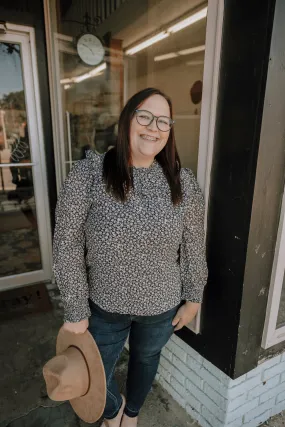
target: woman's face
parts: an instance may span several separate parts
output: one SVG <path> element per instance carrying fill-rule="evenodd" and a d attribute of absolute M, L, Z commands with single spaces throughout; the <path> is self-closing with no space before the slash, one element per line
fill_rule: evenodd
<path fill-rule="evenodd" d="M 148 160 L 152 161 L 157 154 L 162 150 L 167 143 L 170 131 L 163 132 L 157 128 L 156 119 L 148 126 L 143 126 L 138 123 L 135 115 L 131 121 L 130 130 L 130 143 L 132 159 L 133 163 L 140 162 L 140 160 Z M 138 108 L 140 110 L 145 110 L 152 113 L 155 116 L 165 116 L 170 117 L 170 109 L 168 103 L 165 98 L 160 95 L 153 95 L 145 100 Z"/>

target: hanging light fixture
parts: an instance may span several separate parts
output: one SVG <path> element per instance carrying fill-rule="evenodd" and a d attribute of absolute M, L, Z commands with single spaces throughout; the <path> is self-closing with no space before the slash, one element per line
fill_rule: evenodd
<path fill-rule="evenodd" d="M 130 48 L 125 51 L 126 55 L 132 55 L 158 42 L 159 41 L 164 39 L 170 35 L 179 31 L 201 20 L 202 19 L 206 18 L 207 14 L 208 7 L 204 7 L 204 8 L 193 14 L 193 13 L 189 16 L 183 19 L 154 36 L 149 38 L 138 44 Z"/>

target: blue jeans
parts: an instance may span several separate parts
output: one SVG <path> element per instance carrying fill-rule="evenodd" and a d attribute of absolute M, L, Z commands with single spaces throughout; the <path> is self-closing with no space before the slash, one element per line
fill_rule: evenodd
<path fill-rule="evenodd" d="M 95 340 L 100 351 L 106 374 L 107 390 L 106 405 L 104 413 L 104 418 L 109 419 L 114 418 L 118 413 L 122 404 L 122 399 L 116 382 L 114 378 L 114 370 L 129 334 L 129 359 L 128 372 L 126 386 L 126 403 L 125 412 L 128 416 L 133 417 L 137 416 L 151 387 L 157 371 L 162 348 L 167 342 L 175 329 L 172 325 L 172 321 L 179 307 L 175 307 L 168 311 L 158 315 L 150 316 L 138 316 L 123 314 L 119 314 L 107 312 L 96 305 L 91 301 L 89 301 L 92 315 L 89 320 L 89 330 Z"/>

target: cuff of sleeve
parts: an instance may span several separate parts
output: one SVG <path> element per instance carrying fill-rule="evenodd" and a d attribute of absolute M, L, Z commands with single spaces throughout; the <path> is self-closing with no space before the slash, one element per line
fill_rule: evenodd
<path fill-rule="evenodd" d="M 184 300 L 191 302 L 198 303 L 202 303 L 203 299 L 204 287 L 197 289 L 183 289 L 181 299 Z"/>
<path fill-rule="evenodd" d="M 68 301 L 63 301 L 64 311 L 64 322 L 78 322 L 91 316 L 91 313 L 88 301 L 88 299 L 81 300 L 77 299 L 76 300 Z"/>

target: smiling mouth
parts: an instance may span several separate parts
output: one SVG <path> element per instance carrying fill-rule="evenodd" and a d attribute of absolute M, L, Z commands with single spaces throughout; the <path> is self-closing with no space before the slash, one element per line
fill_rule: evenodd
<path fill-rule="evenodd" d="M 155 142 L 158 141 L 159 138 L 158 138 L 151 136 L 143 134 L 140 135 L 140 136 L 142 139 Z"/>

